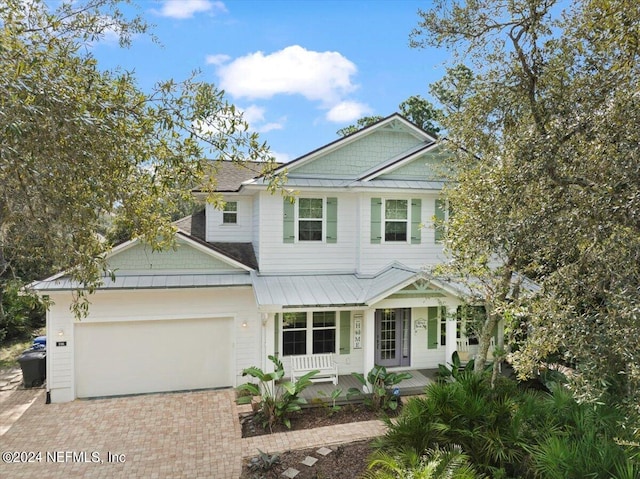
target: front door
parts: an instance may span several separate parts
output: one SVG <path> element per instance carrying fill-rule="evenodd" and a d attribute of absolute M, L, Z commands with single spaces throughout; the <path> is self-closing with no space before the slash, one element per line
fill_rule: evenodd
<path fill-rule="evenodd" d="M 375 332 L 376 336 L 375 361 L 377 365 L 388 367 L 401 366 L 410 366 L 410 338 L 411 312 L 410 308 L 399 308 L 397 309 L 378 309 L 375 313 Z"/>

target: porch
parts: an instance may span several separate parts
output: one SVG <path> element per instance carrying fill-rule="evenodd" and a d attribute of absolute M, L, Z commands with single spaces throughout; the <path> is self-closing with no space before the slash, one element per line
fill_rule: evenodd
<path fill-rule="evenodd" d="M 331 393 L 336 389 L 340 388 L 342 391 L 337 401 L 342 402 L 346 401 L 346 394 L 351 387 L 361 390 L 362 386 L 360 382 L 351 374 L 338 376 L 338 383 L 336 387 L 331 382 L 315 383 L 310 386 L 302 392 L 302 397 L 306 399 L 309 403 L 314 402 L 319 400 L 323 401 L 330 400 Z M 437 369 L 416 369 L 404 371 L 410 373 L 412 377 L 403 381 L 396 386 L 399 388 L 401 396 L 408 396 L 422 394 L 426 386 L 435 381 Z"/>

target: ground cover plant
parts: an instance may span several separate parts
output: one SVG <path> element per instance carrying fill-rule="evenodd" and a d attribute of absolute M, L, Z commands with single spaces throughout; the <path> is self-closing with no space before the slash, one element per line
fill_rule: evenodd
<path fill-rule="evenodd" d="M 500 377 L 492 389 L 490 374 L 459 373 L 455 381 L 434 383 L 426 388 L 424 397 L 408 400 L 398 418 L 393 421 L 387 420 L 388 432 L 376 441 L 377 455 L 385 458 L 386 462 L 395 461 L 403 468 L 415 474 L 426 466 L 428 455 L 435 449 L 458 447 L 474 469 L 474 475 L 464 477 L 527 478 L 607 478 L 628 479 L 640 477 L 640 462 L 638 458 L 638 444 L 634 432 L 624 428 L 630 422 L 617 408 L 599 403 L 578 403 L 564 386 L 551 384 L 551 392 L 545 392 L 522 389 L 515 380 Z M 383 469 L 377 476 L 374 468 L 371 477 L 387 477 Z"/>

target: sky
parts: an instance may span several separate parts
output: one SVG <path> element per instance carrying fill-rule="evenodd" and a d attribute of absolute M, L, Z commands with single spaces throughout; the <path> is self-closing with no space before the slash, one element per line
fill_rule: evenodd
<path fill-rule="evenodd" d="M 188 78 L 193 71 L 200 71 L 199 79 L 213 83 L 225 91 L 227 99 L 241 109 L 252 130 L 257 131 L 279 161 L 290 161 L 338 138 L 336 131 L 365 115 L 387 116 L 397 111 L 400 102 L 412 95 L 428 96 L 428 85 L 444 76 L 447 53 L 434 49 L 413 49 L 409 47 L 409 34 L 419 21 L 418 8 L 428 9 L 430 1 L 396 0 L 322 0 L 288 0 L 284 1 L 256 0 L 135 0 L 138 13 L 154 26 L 152 31 L 160 42 L 159 46 L 147 36 L 136 37 L 131 48 L 122 49 L 113 41 L 104 41 L 94 46 L 94 54 L 103 68 L 119 68 L 134 72 L 142 89 L 150 90 L 156 82 L 172 78 L 177 81 Z"/>

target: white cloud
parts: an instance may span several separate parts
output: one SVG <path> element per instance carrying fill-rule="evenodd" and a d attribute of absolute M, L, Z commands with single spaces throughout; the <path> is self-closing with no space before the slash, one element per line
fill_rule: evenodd
<path fill-rule="evenodd" d="M 277 122 L 272 122 L 264 124 L 258 127 L 256 131 L 259 133 L 265 133 L 274 130 L 280 130 L 284 128 L 284 124 Z"/>
<path fill-rule="evenodd" d="M 260 133 L 265 133 L 269 131 L 283 129 L 283 124 L 286 120 L 286 118 L 282 118 L 277 122 L 269 122 L 265 123 L 265 109 L 256 105 L 252 105 L 244 109 L 238 108 L 242 113 L 243 119 L 248 123 L 251 130 Z"/>
<path fill-rule="evenodd" d="M 213 55 L 207 55 L 206 59 L 205 60 L 207 64 L 217 65 L 221 65 L 231 59 L 232 58 L 228 55 L 224 54 L 217 54 Z"/>
<path fill-rule="evenodd" d="M 291 161 L 292 160 L 291 155 L 290 155 L 286 153 L 278 152 L 271 150 L 270 149 L 270 154 L 275 158 L 277 162 L 282 163 L 287 163 Z"/>
<path fill-rule="evenodd" d="M 353 121 L 372 112 L 372 110 L 365 104 L 353 101 L 342 101 L 331 108 L 326 115 L 327 120 L 337 123 L 343 123 Z"/>
<path fill-rule="evenodd" d="M 195 13 L 206 12 L 214 13 L 227 12 L 225 4 L 221 1 L 203 0 L 164 0 L 159 15 L 178 19 L 192 18 Z"/>
<path fill-rule="evenodd" d="M 322 102 L 327 108 L 340 101 L 347 94 L 356 89 L 351 77 L 356 74 L 357 68 L 354 64 L 338 52 L 321 52 L 311 51 L 297 45 L 293 45 L 276 52 L 266 55 L 262 52 L 257 52 L 246 55 L 218 68 L 221 88 L 234 97 L 268 99 L 278 94 L 301 95 L 309 100 Z"/>

